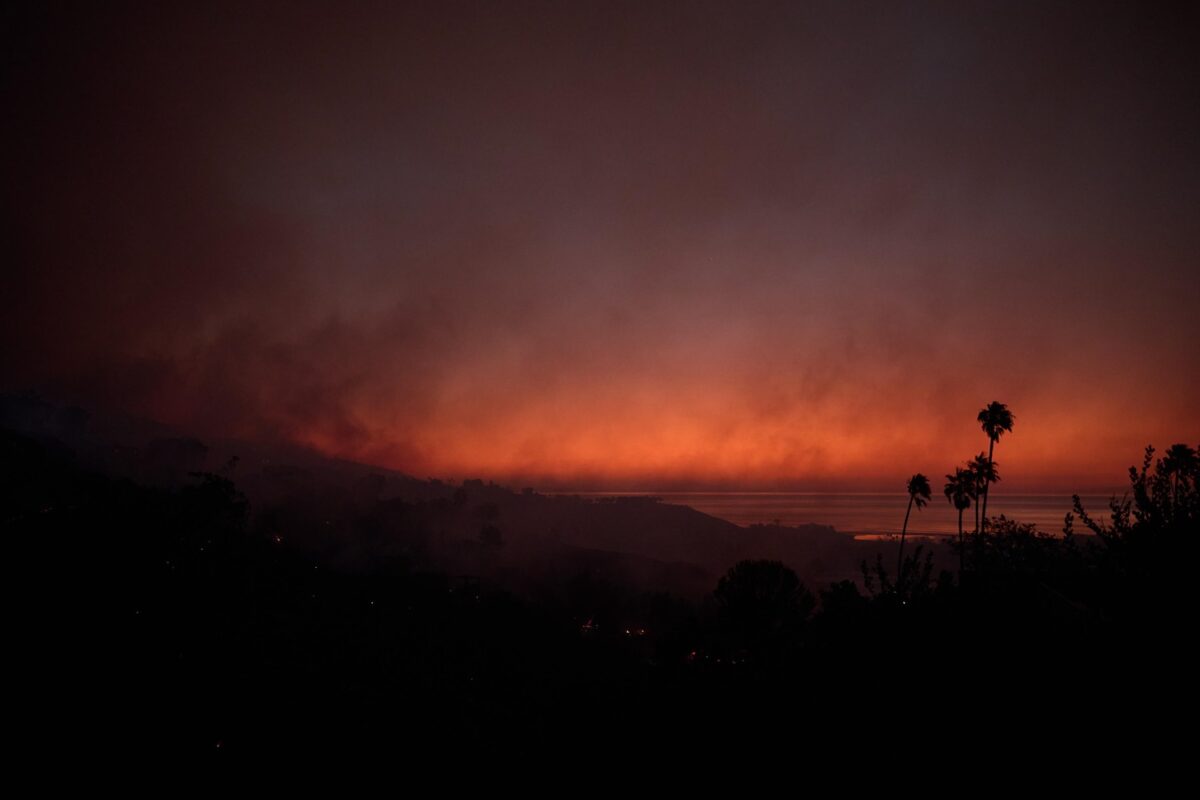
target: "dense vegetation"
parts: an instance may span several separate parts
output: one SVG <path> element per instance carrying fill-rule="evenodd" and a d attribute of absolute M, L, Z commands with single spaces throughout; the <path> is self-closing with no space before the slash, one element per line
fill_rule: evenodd
<path fill-rule="evenodd" d="M 794 736 L 870 736 L 900 724 L 910 729 L 1035 714 L 1063 725 L 1130 711 L 1181 686 L 1200 502 L 1196 451 L 1182 444 L 1132 470 L 1129 496 L 1114 500 L 1106 521 L 1079 507 L 1066 521 L 1065 534 L 1054 536 L 1000 516 L 963 539 L 961 572 L 935 569 L 929 545 L 917 545 L 894 574 L 880 560 L 857 582 L 807 588 L 790 568 L 772 559 L 733 563 L 705 601 L 579 584 L 575 577 L 554 598 L 529 596 L 429 571 L 402 557 L 350 571 L 272 533 L 227 476 L 200 472 L 181 488 L 154 487 L 105 476 L 77 464 L 70 452 L 17 434 L 2 433 L 0 459 L 4 529 L 16 552 L 6 561 L 20 643 L 18 660 L 37 736 L 92 745 L 255 748 L 383 745 L 397 741 L 548 742 L 617 735 L 632 741 L 737 734 L 743 738 L 786 728 Z"/>

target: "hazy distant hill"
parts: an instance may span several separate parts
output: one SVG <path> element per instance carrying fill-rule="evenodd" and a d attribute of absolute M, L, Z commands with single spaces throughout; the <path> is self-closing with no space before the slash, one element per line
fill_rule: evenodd
<path fill-rule="evenodd" d="M 65 450 L 83 467 L 153 485 L 185 484 L 193 472 L 218 472 L 232 479 L 250 501 L 255 529 L 319 553 L 347 569 L 370 570 L 397 563 L 494 581 L 519 590 L 581 577 L 649 590 L 667 590 L 693 595 L 709 591 L 727 567 L 744 558 L 771 558 L 785 561 L 812 584 L 855 576 L 859 562 L 880 547 L 857 542 L 823 525 L 741 527 L 681 505 L 666 504 L 647 497 L 587 498 L 518 492 L 476 479 L 455 485 L 439 480 L 419 479 L 395 471 L 331 458 L 294 445 L 222 440 L 201 441 L 178 429 L 122 415 L 90 415 L 79 409 L 65 409 L 29 396 L 0 395 L 0 424 Z"/>

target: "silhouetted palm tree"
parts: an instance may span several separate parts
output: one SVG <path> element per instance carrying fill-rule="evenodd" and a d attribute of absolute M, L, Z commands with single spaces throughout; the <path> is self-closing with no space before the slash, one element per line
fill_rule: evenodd
<path fill-rule="evenodd" d="M 908 506 L 903 525 L 898 557 L 897 578 L 897 586 L 902 580 L 903 553 L 907 527 L 914 503 L 919 510 L 931 499 L 931 488 L 927 477 L 921 473 L 917 473 L 910 478 L 906 485 L 909 496 Z"/>
<path fill-rule="evenodd" d="M 975 532 L 978 533 L 981 529 L 980 506 L 981 497 L 986 497 L 986 487 L 992 482 L 1000 481 L 997 464 L 982 452 L 969 462 L 966 469 L 970 472 L 974 479 L 976 493 L 974 498 L 975 518 Z"/>
<path fill-rule="evenodd" d="M 962 520 L 963 511 L 971 506 L 972 501 L 977 493 L 977 486 L 975 478 L 970 470 L 958 467 L 953 474 L 946 474 L 947 482 L 944 488 L 944 494 L 958 511 L 958 527 L 960 566 L 960 575 L 963 569 L 963 555 L 965 548 Z"/>
<path fill-rule="evenodd" d="M 982 474 L 986 471 L 987 461 L 987 457 L 985 453 L 981 453 L 967 462 L 966 469 L 972 475 L 976 489 L 975 502 L 973 503 L 974 509 L 975 524 L 973 532 L 978 532 L 980 528 L 980 505 L 979 501 L 982 494 Z"/>
<path fill-rule="evenodd" d="M 1161 464 L 1162 471 L 1170 477 L 1172 490 L 1172 502 L 1176 502 L 1178 495 L 1178 485 L 1181 477 L 1185 482 L 1200 471 L 1200 457 L 1195 449 L 1183 443 L 1178 443 L 1171 446 L 1164 455 Z"/>
<path fill-rule="evenodd" d="M 988 462 L 993 462 L 994 446 L 1003 433 L 1012 431 L 1015 417 L 1006 405 L 994 400 L 978 413 L 977 420 L 989 439 Z M 987 505 L 990 481 L 986 481 L 983 487 L 983 503 L 981 525 L 986 527 L 987 521 Z"/>

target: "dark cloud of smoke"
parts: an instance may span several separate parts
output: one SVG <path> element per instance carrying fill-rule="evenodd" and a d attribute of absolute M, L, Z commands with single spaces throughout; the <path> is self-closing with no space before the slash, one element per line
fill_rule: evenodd
<path fill-rule="evenodd" d="M 933 5 L 639 4 L 361 6 L 16 8 L 9 28 L 6 214 L 12 258 L 4 282 L 0 377 L 7 388 L 33 387 L 121 407 L 211 434 L 291 440 L 424 474 L 477 473 L 558 485 L 861 485 L 968 456 L 981 445 L 971 421 L 979 404 L 1000 397 L 1020 410 L 1023 430 L 1008 452 L 1037 481 L 1072 470 L 1116 475 L 1147 440 L 1196 439 L 1200 405 L 1196 262 L 1198 195 L 1195 12 L 1160 9 L 973 4 Z"/>

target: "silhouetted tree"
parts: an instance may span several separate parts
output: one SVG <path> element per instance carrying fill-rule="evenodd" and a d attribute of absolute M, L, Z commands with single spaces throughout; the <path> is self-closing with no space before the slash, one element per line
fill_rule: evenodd
<path fill-rule="evenodd" d="M 971 559 L 974 572 L 991 572 L 997 574 L 1013 575 L 1029 571 L 1044 557 L 1037 552 L 1038 548 L 1049 549 L 1061 542 L 1060 538 L 1039 531 L 1035 525 L 1008 519 L 1003 515 L 999 515 L 988 530 L 972 537 L 968 545 L 972 555 Z"/>
<path fill-rule="evenodd" d="M 909 500 L 904 521 L 899 548 L 897 564 L 897 580 L 902 580 L 903 556 L 907 527 L 912 509 L 914 505 L 919 509 L 925 506 L 931 498 L 931 487 L 927 477 L 921 473 L 916 473 L 907 481 L 906 488 L 909 496 Z"/>
<path fill-rule="evenodd" d="M 994 452 L 994 446 L 1003 433 L 1012 431 L 1015 417 L 1006 405 L 994 400 L 978 413 L 977 420 L 989 439 L 988 462 L 992 463 Z M 981 525 L 986 527 L 987 517 L 987 504 L 990 482 L 985 482 L 983 489 L 983 503 Z"/>
<path fill-rule="evenodd" d="M 1121 634 L 1134 637 L 1142 650 L 1166 650 L 1156 657 L 1169 664 L 1185 660 L 1190 640 L 1184 633 L 1194 627 L 1195 587 L 1195 565 L 1200 559 L 1200 491 L 1197 487 L 1198 467 L 1190 455 L 1191 447 L 1170 448 L 1166 456 L 1154 461 L 1154 448 L 1147 446 L 1141 467 L 1129 469 L 1131 493 L 1109 499 L 1109 520 L 1092 519 L 1077 494 L 1074 498 L 1074 515 L 1068 515 L 1065 528 L 1069 530 L 1076 515 L 1095 536 L 1095 545 L 1089 548 L 1088 574 L 1096 587 L 1091 596 L 1104 618 L 1112 622 Z"/>
<path fill-rule="evenodd" d="M 1200 524 L 1200 460 L 1193 449 L 1186 445 L 1173 445 L 1163 458 L 1154 461 L 1154 447 L 1146 448 L 1141 468 L 1129 467 L 1132 499 L 1127 496 L 1119 500 L 1115 497 L 1110 500 L 1110 522 L 1104 523 L 1093 519 L 1085 510 L 1078 495 L 1074 495 L 1074 513 L 1110 550 L 1120 550 L 1130 555 L 1154 549 L 1163 550 L 1164 539 L 1173 544 L 1184 544 L 1178 540 L 1183 537 L 1193 538 Z M 1073 522 L 1068 515 L 1067 526 Z"/>
<path fill-rule="evenodd" d="M 795 572 L 779 561 L 765 560 L 745 560 L 736 564 L 719 581 L 714 593 L 714 598 L 731 626 L 735 636 L 748 650 L 757 651 L 776 643 L 795 632 L 815 608 L 815 598 L 801 582 Z"/>
<path fill-rule="evenodd" d="M 996 482 L 1000 480 L 997 463 L 981 452 L 972 461 L 968 462 L 967 469 L 974 478 L 975 488 L 974 502 L 975 516 L 975 533 L 982 532 L 981 508 L 981 497 L 986 496 L 987 486 L 992 482 Z M 986 509 L 983 514 L 986 518 Z"/>
<path fill-rule="evenodd" d="M 864 559 L 860 564 L 864 585 L 869 595 L 874 598 L 893 597 L 903 601 L 926 592 L 930 589 L 933 568 L 931 552 L 918 545 L 910 556 L 905 559 L 898 568 L 894 583 L 884 567 L 882 555 L 877 553 L 873 568 Z"/>
<path fill-rule="evenodd" d="M 1192 488 L 1195 488 L 1195 478 L 1200 469 L 1200 460 L 1196 450 L 1183 443 L 1176 443 L 1170 447 L 1162 459 L 1160 467 L 1161 471 L 1170 477 L 1172 488 L 1172 500 L 1177 500 L 1179 483 L 1182 479 L 1186 490 L 1190 482 Z"/>
<path fill-rule="evenodd" d="M 976 480 L 970 469 L 956 468 L 954 473 L 946 475 L 947 481 L 944 487 L 944 493 L 948 500 L 958 512 L 958 530 L 960 574 L 963 570 L 965 545 L 962 521 L 963 511 L 969 508 L 976 494 Z"/>

